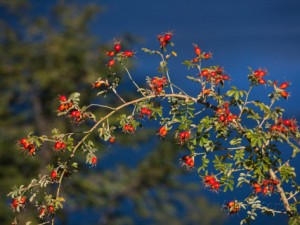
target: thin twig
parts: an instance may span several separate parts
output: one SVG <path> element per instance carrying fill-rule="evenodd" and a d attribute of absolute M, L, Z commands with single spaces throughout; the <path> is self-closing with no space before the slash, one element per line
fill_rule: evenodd
<path fill-rule="evenodd" d="M 170 84 L 170 88 L 173 95 L 174 92 L 171 80 L 170 81 L 169 71 L 168 73 L 168 68 L 166 68 L 166 72 L 167 78 Z M 162 60 L 164 64 L 167 64 L 165 59 L 162 53 L 159 53 L 159 55 L 160 55 Z"/>
<path fill-rule="evenodd" d="M 126 103 L 126 102 L 117 92 L 114 88 L 112 89 L 115 95 L 124 103 Z"/>
<path fill-rule="evenodd" d="M 87 109 L 91 107 L 96 107 L 107 108 L 113 110 L 114 110 L 116 109 L 105 105 L 97 104 L 90 104 L 90 105 L 85 108 Z"/>
<path fill-rule="evenodd" d="M 128 69 L 123 63 L 121 60 L 118 60 L 121 65 L 125 70 L 129 78 L 135 86 L 136 87 L 138 92 L 140 92 L 144 97 L 145 95 L 141 90 L 141 89 L 138 85 L 134 80 L 131 75 L 130 71 Z"/>
<path fill-rule="evenodd" d="M 241 118 L 243 111 L 248 103 L 248 98 L 253 86 L 251 84 L 249 88 L 249 89 L 246 95 L 245 101 L 241 109 L 240 108 L 240 113 L 238 117 L 239 118 Z"/>

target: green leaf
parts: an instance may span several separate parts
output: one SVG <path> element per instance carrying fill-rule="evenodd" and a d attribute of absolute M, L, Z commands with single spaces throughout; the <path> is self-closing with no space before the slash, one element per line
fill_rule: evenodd
<path fill-rule="evenodd" d="M 236 146 L 234 145 L 240 145 L 242 140 L 241 138 L 232 138 L 234 139 L 230 140 L 229 144 L 230 142 L 230 145 Z"/>
<path fill-rule="evenodd" d="M 300 223 L 300 216 L 298 215 L 294 215 L 296 216 L 290 217 L 288 224 L 289 225 L 299 225 Z"/>

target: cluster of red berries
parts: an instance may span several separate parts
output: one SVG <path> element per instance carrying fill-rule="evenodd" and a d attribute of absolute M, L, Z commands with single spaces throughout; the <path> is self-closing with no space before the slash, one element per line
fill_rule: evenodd
<path fill-rule="evenodd" d="M 162 136 L 160 137 L 165 137 L 167 135 L 168 131 L 166 126 L 161 126 L 163 127 L 160 127 L 158 131 L 158 135 Z"/>
<path fill-rule="evenodd" d="M 116 41 L 118 40 L 114 41 L 114 51 L 110 51 L 106 52 L 106 55 L 110 57 L 114 57 L 117 52 L 118 54 L 121 50 L 121 46 L 120 41 Z M 112 59 L 108 61 L 107 66 L 107 67 L 111 68 L 115 63 L 115 61 L 116 60 Z"/>
<path fill-rule="evenodd" d="M 147 115 L 149 119 L 150 118 L 152 114 L 152 110 L 147 108 L 148 107 L 142 107 L 140 113 L 140 118 L 141 118 L 146 115 L 146 117 Z"/>
<path fill-rule="evenodd" d="M 123 131 L 126 133 L 134 133 L 135 132 L 135 128 L 130 124 L 125 124 L 123 127 Z"/>
<path fill-rule="evenodd" d="M 225 102 L 222 107 L 221 107 L 216 110 L 216 114 L 219 116 L 219 121 L 221 122 L 225 125 L 237 119 L 237 115 L 231 113 L 229 109 L 229 105 L 231 105 L 227 102 Z"/>
<path fill-rule="evenodd" d="M 67 115 L 77 123 L 81 123 L 87 116 L 88 118 L 88 114 L 80 111 L 80 110 L 74 108 L 76 108 L 72 100 L 68 100 L 67 97 L 62 95 L 59 99 L 60 99 L 60 104 L 58 110 L 60 112 L 64 112 L 69 114 Z M 96 82 L 98 82 L 97 80 Z"/>
<path fill-rule="evenodd" d="M 114 49 L 115 50 L 106 52 L 106 55 L 110 57 L 114 57 L 117 53 L 120 53 L 123 58 L 130 58 L 134 56 L 136 54 L 132 51 L 127 50 L 123 52 L 120 52 L 122 47 L 121 46 L 121 42 L 119 40 L 115 40 L 114 43 Z M 110 59 L 107 64 L 107 67 L 111 68 L 115 63 L 115 59 Z"/>
<path fill-rule="evenodd" d="M 187 155 L 183 156 L 180 160 L 180 161 L 182 165 L 183 166 L 187 168 L 193 168 L 194 166 L 194 161 L 193 157 Z"/>
<path fill-rule="evenodd" d="M 35 155 L 36 149 L 36 148 L 33 143 L 27 142 L 29 141 L 25 138 L 23 138 L 19 140 L 19 142 L 22 146 L 24 151 L 25 150 L 28 150 L 28 154 L 31 155 Z"/>
<path fill-rule="evenodd" d="M 85 115 L 78 110 L 72 110 L 69 115 L 70 117 L 70 118 L 74 119 L 75 122 L 78 123 L 82 122 L 85 116 Z"/>
<path fill-rule="evenodd" d="M 152 91 L 154 91 L 155 94 L 160 94 L 162 92 L 163 88 L 163 87 L 167 85 L 167 78 L 165 77 L 160 77 L 162 78 L 157 77 L 153 77 L 151 80 L 149 85 Z"/>
<path fill-rule="evenodd" d="M 209 188 L 214 191 L 218 191 L 220 187 L 220 183 L 217 181 L 215 177 L 210 175 L 206 175 L 204 178 L 204 182 L 205 186 Z"/>
<path fill-rule="evenodd" d="M 257 68 L 257 70 L 253 72 L 253 74 L 256 79 L 258 83 L 263 85 L 266 84 L 266 80 L 263 78 L 267 73 L 267 71 L 259 68 L 258 70 Z"/>
<path fill-rule="evenodd" d="M 266 179 L 264 180 L 260 183 L 254 182 L 252 185 L 254 189 L 254 191 L 256 194 L 261 192 L 264 195 L 268 195 L 266 194 L 273 193 L 274 191 L 274 186 L 278 185 L 279 183 L 280 182 L 276 179 Z"/>
<path fill-rule="evenodd" d="M 49 214 L 53 214 L 55 211 L 55 209 L 53 205 L 49 205 L 48 207 L 42 207 L 40 210 L 39 214 L 39 218 L 42 219 L 45 215 Z"/>
<path fill-rule="evenodd" d="M 53 147 L 55 151 L 64 150 L 66 148 L 66 144 L 64 142 L 60 141 L 56 141 Z"/>
<path fill-rule="evenodd" d="M 18 208 L 19 207 L 25 207 L 26 202 L 27 198 L 24 196 L 23 196 L 19 198 L 14 198 L 12 201 L 11 206 L 14 210 Z"/>
<path fill-rule="evenodd" d="M 58 111 L 61 112 L 69 110 L 74 105 L 72 101 L 68 101 L 67 97 L 63 95 L 62 94 L 59 98 L 60 102 L 60 104 L 58 108 Z"/>
<path fill-rule="evenodd" d="M 179 138 L 179 142 L 181 145 L 185 142 L 190 138 L 190 131 L 183 131 L 181 132 L 180 132 L 178 136 Z"/>
<path fill-rule="evenodd" d="M 277 85 L 277 80 L 276 82 L 275 80 L 274 85 L 276 88 L 280 93 L 281 97 L 284 97 L 282 98 L 287 99 L 290 95 L 285 89 L 289 87 L 290 85 L 290 83 L 288 82 L 284 82 L 280 84 L 278 88 L 276 87 Z M 279 87 L 279 91 L 278 89 Z"/>
<path fill-rule="evenodd" d="M 219 83 L 223 85 L 225 80 L 230 80 L 230 76 L 225 74 L 223 68 L 219 67 L 215 69 L 203 69 L 200 74 L 201 77 L 205 77 L 207 81 L 211 82 L 213 84 L 218 85 Z"/>
<path fill-rule="evenodd" d="M 231 201 L 226 204 L 227 211 L 228 209 L 229 214 L 235 214 L 239 212 L 240 210 L 240 206 L 238 202 L 236 201 Z"/>
<path fill-rule="evenodd" d="M 271 126 L 270 130 L 274 132 L 286 133 L 289 132 L 296 132 L 298 128 L 296 124 L 296 120 L 294 119 L 288 119 L 284 120 L 281 118 L 279 118 L 274 125 Z"/>
<path fill-rule="evenodd" d="M 208 59 L 212 57 L 212 53 L 203 53 L 201 56 L 201 52 L 202 53 L 200 48 L 197 44 L 193 44 L 194 47 L 194 51 L 196 55 L 196 57 L 191 60 L 192 63 L 196 63 L 200 61 L 201 58 Z"/>
<path fill-rule="evenodd" d="M 173 34 L 172 32 L 168 32 L 163 35 L 158 35 L 157 38 L 160 43 L 160 48 L 162 48 L 162 49 L 166 47 L 167 45 L 167 44 L 171 43 L 171 41 Z"/>

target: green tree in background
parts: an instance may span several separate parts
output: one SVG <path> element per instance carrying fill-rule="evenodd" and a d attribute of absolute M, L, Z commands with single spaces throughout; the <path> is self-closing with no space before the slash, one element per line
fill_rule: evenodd
<path fill-rule="evenodd" d="M 104 64 L 104 54 L 98 54 L 98 49 L 105 53 L 106 45 L 96 45 L 96 38 L 92 36 L 88 29 L 89 22 L 95 14 L 100 12 L 101 8 L 97 5 L 92 4 L 58 3 L 45 15 L 41 16 L 35 10 L 37 3 L 24 1 L 4 1 L 0 0 L 0 10 L 4 13 L 0 21 L 0 91 L 1 95 L 0 114 L 0 187 L 2 199 L 0 206 L 0 220 L 4 224 L 11 222 L 12 214 L 5 196 L 10 190 L 11 186 L 25 183 L 24 174 L 29 179 L 44 171 L 45 164 L 49 162 L 53 154 L 49 154 L 49 148 L 41 148 L 39 154 L 44 155 L 38 160 L 27 156 L 16 150 L 16 140 L 33 130 L 37 135 L 50 133 L 52 128 L 56 127 L 65 132 L 73 130 L 69 122 L 56 117 L 57 99 L 52 99 L 57 93 L 68 94 L 76 90 L 85 90 L 85 95 L 81 100 L 84 104 L 94 91 L 90 85 L 107 69 L 98 67 Z M 219 207 L 214 207 L 199 195 L 199 184 L 188 183 L 180 179 L 180 175 L 185 172 L 178 167 L 178 157 L 173 143 L 166 140 L 161 145 L 141 159 L 134 160 L 135 167 L 128 165 L 114 164 L 108 167 L 111 152 L 97 164 L 101 171 L 95 169 L 91 170 L 85 164 L 83 156 L 81 168 L 89 169 L 88 173 L 83 172 L 74 176 L 64 189 L 63 195 L 72 200 L 64 211 L 61 223 L 66 224 L 72 220 L 72 213 L 89 210 L 97 219 L 97 224 L 141 224 L 143 220 L 153 224 L 199 224 L 200 220 L 202 225 L 219 224 L 222 218 L 219 213 Z M 122 145 L 130 145 L 133 138 L 141 144 L 148 142 L 147 131 L 142 134 L 118 140 Z M 38 223 L 38 212 L 31 212 L 29 207 L 22 216 Z M 140 156 L 140 152 L 130 151 L 133 158 Z M 131 38 L 125 38 L 125 45 L 131 45 Z M 88 224 L 84 221 L 76 221 L 71 224 Z M 121 145 L 116 144 L 112 151 L 116 152 Z M 33 218 L 27 218 L 31 215 L 37 215 Z M 122 157 L 122 151 L 117 155 Z M 101 166 L 102 161 L 107 166 Z"/>

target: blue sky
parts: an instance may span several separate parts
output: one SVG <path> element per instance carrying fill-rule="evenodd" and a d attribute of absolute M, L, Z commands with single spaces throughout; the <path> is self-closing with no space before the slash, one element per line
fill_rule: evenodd
<path fill-rule="evenodd" d="M 116 1 L 104 0 L 100 2 L 105 6 L 105 11 L 95 19 L 92 28 L 94 32 L 107 41 L 119 36 L 123 33 L 130 33 L 144 38 L 144 43 L 136 48 L 140 54 L 137 55 L 139 66 L 135 72 L 141 76 L 156 67 L 152 57 L 147 57 L 140 51 L 140 47 L 145 46 L 154 48 L 159 44 L 156 40 L 156 35 L 167 31 L 174 31 L 175 50 L 179 55 L 175 65 L 171 69 L 171 74 L 178 79 L 178 82 L 187 84 L 184 78 L 188 74 L 185 69 L 180 63 L 184 60 L 193 57 L 192 43 L 197 43 L 203 51 L 210 51 L 214 52 L 214 59 L 209 63 L 223 66 L 233 79 L 230 85 L 242 85 L 245 89 L 247 85 L 246 78 L 248 65 L 253 68 L 264 67 L 270 72 L 268 79 L 283 81 L 293 81 L 290 89 L 292 97 L 287 102 L 285 106 L 289 112 L 295 116 L 299 113 L 300 106 L 295 109 L 300 91 L 298 87 L 300 83 L 300 69 L 298 65 L 300 61 L 300 1 L 294 0 L 278 0 L 268 1 L 254 0 L 250 1 L 242 0 L 219 1 L 215 0 L 207 1 L 196 0 L 182 1 L 178 0 L 168 1 L 156 0 L 148 1 L 132 0 L 128 1 L 122 0 Z"/>

